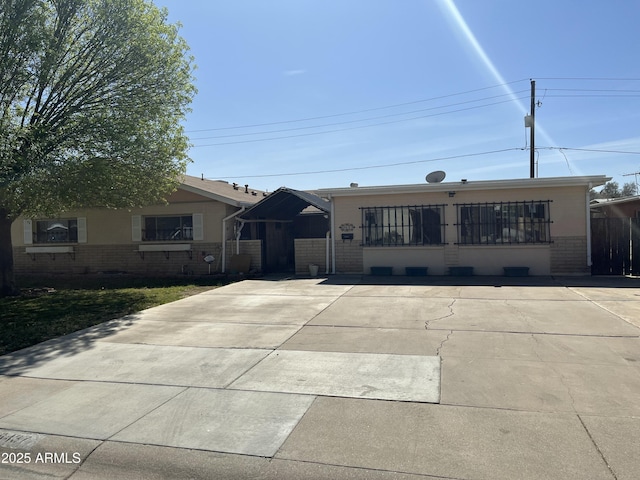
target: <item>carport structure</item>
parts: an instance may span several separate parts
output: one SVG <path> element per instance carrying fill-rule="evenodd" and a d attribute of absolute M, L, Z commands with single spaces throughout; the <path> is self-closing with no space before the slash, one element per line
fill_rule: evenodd
<path fill-rule="evenodd" d="M 279 272 L 305 272 L 309 263 L 318 264 L 323 271 L 328 266 L 329 248 L 329 232 L 331 204 L 327 201 L 312 193 L 281 187 L 236 217 L 242 238 L 259 239 L 262 243 L 263 270 L 268 273 Z M 250 224 L 249 233 L 241 233 L 246 226 Z"/>

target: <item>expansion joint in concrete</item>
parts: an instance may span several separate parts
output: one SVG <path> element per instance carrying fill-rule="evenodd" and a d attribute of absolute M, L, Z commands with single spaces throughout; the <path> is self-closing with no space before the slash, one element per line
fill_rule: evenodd
<path fill-rule="evenodd" d="M 588 436 L 594 447 L 607 467 L 612 476 L 615 480 L 619 480 L 615 472 L 609 463 L 590 432 L 583 420 L 581 416 L 577 413 L 577 417 Z"/>

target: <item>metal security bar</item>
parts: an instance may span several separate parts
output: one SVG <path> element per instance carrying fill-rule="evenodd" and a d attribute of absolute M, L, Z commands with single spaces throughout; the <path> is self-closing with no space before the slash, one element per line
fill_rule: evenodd
<path fill-rule="evenodd" d="M 191 215 L 184 215 L 182 216 L 148 216 L 144 218 L 144 227 L 142 233 L 142 237 L 143 241 L 176 241 L 193 240 L 193 219 Z"/>
<path fill-rule="evenodd" d="M 467 245 L 526 244 L 538 244 L 551 243 L 550 230 L 550 206 L 551 200 L 536 201 L 496 202 L 455 204 L 457 215 L 458 244 Z"/>
<path fill-rule="evenodd" d="M 445 232 L 444 211 L 445 203 L 436 205 L 389 206 L 375 207 L 361 207 L 362 217 L 362 237 L 364 246 L 392 246 L 441 245 L 445 243 Z"/>

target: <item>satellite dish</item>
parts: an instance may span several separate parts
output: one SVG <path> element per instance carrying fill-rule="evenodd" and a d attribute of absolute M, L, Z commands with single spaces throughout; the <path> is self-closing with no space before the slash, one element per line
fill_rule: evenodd
<path fill-rule="evenodd" d="M 434 171 L 430 173 L 425 178 L 428 183 L 439 183 L 443 181 L 446 175 L 447 174 L 443 171 Z"/>

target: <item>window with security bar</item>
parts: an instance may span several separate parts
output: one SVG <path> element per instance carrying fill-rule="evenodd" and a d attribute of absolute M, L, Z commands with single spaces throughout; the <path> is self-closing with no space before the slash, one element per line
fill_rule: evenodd
<path fill-rule="evenodd" d="M 444 243 L 444 205 L 418 205 L 416 206 L 399 206 L 367 207 L 361 208 L 362 217 L 363 246 L 393 246 L 440 245 Z"/>
<path fill-rule="evenodd" d="M 538 244 L 551 243 L 550 234 L 550 200 L 543 201 L 504 202 L 484 203 L 456 204 L 457 214 L 458 244 L 469 245 L 524 244 Z"/>

